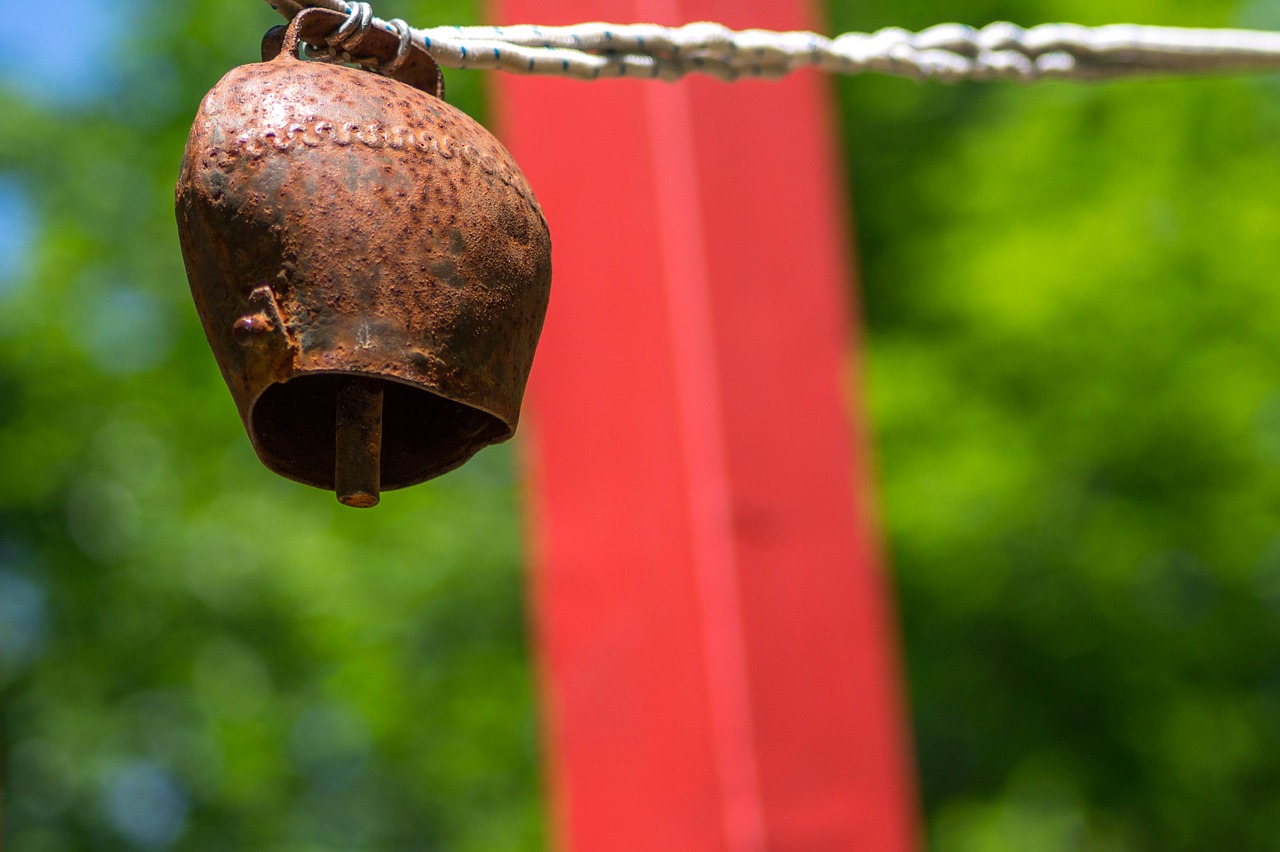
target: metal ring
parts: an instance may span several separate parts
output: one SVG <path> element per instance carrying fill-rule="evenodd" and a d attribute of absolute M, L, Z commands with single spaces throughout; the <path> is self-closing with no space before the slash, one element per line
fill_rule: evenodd
<path fill-rule="evenodd" d="M 325 42 L 332 48 L 340 45 L 354 35 L 365 32 L 371 24 L 373 13 L 371 4 L 367 2 L 348 2 L 348 17 L 337 29 L 334 33 L 326 37 Z"/>
<path fill-rule="evenodd" d="M 411 29 L 409 24 L 402 19 L 395 18 L 387 22 L 388 27 L 399 35 L 399 44 L 396 55 L 392 59 L 380 66 L 379 71 L 386 75 L 391 76 L 407 58 L 411 44 Z"/>

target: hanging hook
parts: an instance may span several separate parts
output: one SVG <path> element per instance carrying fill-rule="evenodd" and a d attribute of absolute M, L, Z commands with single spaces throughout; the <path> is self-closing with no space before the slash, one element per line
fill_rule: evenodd
<path fill-rule="evenodd" d="M 349 2 L 348 7 L 348 17 L 337 29 L 334 33 L 325 38 L 326 43 L 332 50 L 341 47 L 347 40 L 368 30 L 372 22 L 373 12 L 371 4 L 367 2 Z"/>
<path fill-rule="evenodd" d="M 389 61 L 380 66 L 379 71 L 388 76 L 394 76 L 395 73 L 408 57 L 411 43 L 411 29 L 409 24 L 402 19 L 396 18 L 387 22 L 389 28 L 399 36 L 399 43 L 396 55 Z"/>

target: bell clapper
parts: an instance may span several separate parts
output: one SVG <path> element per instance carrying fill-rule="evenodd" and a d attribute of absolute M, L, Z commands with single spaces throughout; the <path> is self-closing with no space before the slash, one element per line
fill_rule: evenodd
<path fill-rule="evenodd" d="M 337 394 L 336 421 L 335 489 L 338 501 L 350 507 L 369 508 L 378 504 L 380 497 L 380 461 L 382 441 L 383 388 L 380 381 L 353 377 L 344 377 Z"/>

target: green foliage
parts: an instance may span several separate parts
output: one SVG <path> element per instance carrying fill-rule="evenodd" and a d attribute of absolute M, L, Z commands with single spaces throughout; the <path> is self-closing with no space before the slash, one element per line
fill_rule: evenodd
<path fill-rule="evenodd" d="M 944 852 L 975 850 L 1280 850 L 1280 431 L 1280 345 L 1274 331 L 1280 296 L 1275 284 L 1280 94 L 1272 82 L 1238 79 L 1073 85 L 937 87 L 866 78 L 840 85 L 861 240 L 869 386 L 885 523 L 898 584 L 916 736 L 932 847 Z M 965 19 L 1123 21 L 1231 25 L 1232 4 L 1200 4 L 1191 12 L 1156 3 L 965 5 Z M 835 14 L 837 30 L 889 24 L 882 11 Z M 935 3 L 923 17 L 940 20 L 957 14 Z"/>
<path fill-rule="evenodd" d="M 147 6 L 144 27 L 121 44 L 117 79 L 102 96 L 53 108 L 9 91 L 0 94 L 0 165 L 30 203 L 37 228 L 18 279 L 0 284 L 0 628 L 0 717 L 4 729 L 6 836 L 15 852 L 127 848 L 237 849 L 508 850 L 543 846 L 534 713 L 525 635 L 519 522 L 510 451 L 496 448 L 444 480 L 390 495 L 373 513 L 345 509 L 324 493 L 281 480 L 261 467 L 250 449 L 189 301 L 172 212 L 173 185 L 188 126 L 202 96 L 229 67 L 256 59 L 257 39 L 277 19 L 263 2 L 209 2 Z M 473 21 L 469 4 L 386 2 L 379 11 L 420 21 Z M 450 99 L 473 112 L 479 108 L 477 79 L 453 73 Z"/>
<path fill-rule="evenodd" d="M 897 584 L 930 847 L 940 851 L 1280 849 L 1280 335 L 1280 291 L 1270 279 L 1280 221 L 1280 89 L 1270 80 L 1155 81 L 1091 86 L 932 85 L 869 77 L 838 84 L 862 259 L 869 393 L 884 521 Z M 498 448 L 441 481 L 390 495 L 376 512 L 358 513 L 264 471 L 252 456 L 188 300 L 169 200 L 194 106 L 228 67 L 255 59 L 256 39 L 273 18 L 257 0 L 132 1 L 142 26 L 125 36 L 100 91 L 49 103 L 0 87 L 0 200 L 31 207 L 30 248 L 0 273 L 0 696 L 7 840 L 15 852 L 117 848 L 514 850 L 544 847 L 512 456 Z M 832 31 L 997 20 L 1280 26 L 1280 11 L 1267 3 L 1013 0 L 865 2 L 830 8 Z M 428 24 L 475 20 L 470 3 L 380 0 L 379 13 Z M 450 100 L 480 111 L 480 75 L 450 73 Z"/>

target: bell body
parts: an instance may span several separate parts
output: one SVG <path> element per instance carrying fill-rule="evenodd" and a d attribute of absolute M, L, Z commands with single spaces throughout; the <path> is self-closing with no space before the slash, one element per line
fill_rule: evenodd
<path fill-rule="evenodd" d="M 322 488 L 335 488 L 335 417 L 344 377 L 359 376 L 382 384 L 381 488 L 408 486 L 455 468 L 483 447 L 512 436 L 550 292 L 550 237 L 538 203 L 509 153 L 482 126 L 432 94 L 368 71 L 297 59 L 290 49 L 272 61 L 234 68 L 201 103 L 183 158 L 176 200 L 181 245 L 194 300 L 218 363 L 261 461 L 280 475 Z"/>

